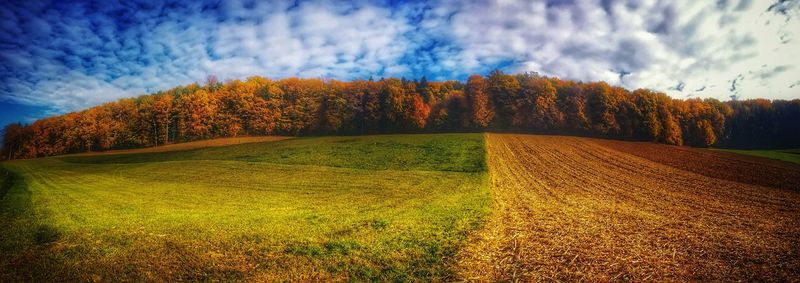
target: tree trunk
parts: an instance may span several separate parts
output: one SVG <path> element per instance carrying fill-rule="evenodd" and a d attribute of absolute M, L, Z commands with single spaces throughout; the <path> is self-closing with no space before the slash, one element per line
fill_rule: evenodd
<path fill-rule="evenodd" d="M 155 145 L 157 148 L 158 144 L 158 129 L 157 125 L 156 120 L 157 119 L 153 118 L 153 123 L 154 139 Z"/>

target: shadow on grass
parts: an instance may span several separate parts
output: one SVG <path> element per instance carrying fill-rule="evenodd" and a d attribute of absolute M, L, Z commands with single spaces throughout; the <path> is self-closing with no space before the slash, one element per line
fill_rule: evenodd
<path fill-rule="evenodd" d="M 0 189 L 0 236 L 0 255 L 0 282 L 46 282 L 79 280 L 75 268 L 69 265 L 63 260 L 63 256 L 52 251 L 52 246 L 62 238 L 62 232 L 56 227 L 48 223 L 47 216 L 34 210 L 32 202 L 32 194 L 24 177 L 8 169 L 0 168 L 3 178 Z"/>
<path fill-rule="evenodd" d="M 198 149 L 196 150 L 190 150 L 169 152 L 149 153 L 105 155 L 89 156 L 74 156 L 56 157 L 59 159 L 68 163 L 87 164 L 121 164 L 138 163 L 161 162 L 185 160 L 191 160 L 194 153 L 203 149 Z"/>
<path fill-rule="evenodd" d="M 0 168 L 0 201 L 2 201 L 9 190 L 10 190 L 14 183 L 14 179 L 16 178 L 16 174 L 12 172 L 1 167 Z"/>
<path fill-rule="evenodd" d="M 56 158 L 68 163 L 83 164 L 126 164 L 197 160 L 220 160 L 274 163 L 292 165 L 312 165 L 374 170 L 415 170 L 465 172 L 482 172 L 487 170 L 483 156 L 484 142 L 481 135 L 398 135 L 391 136 L 331 137 L 306 137 L 269 143 L 255 143 L 169 152 L 111 155 L 81 156 L 65 156 Z"/>
<path fill-rule="evenodd" d="M 0 183 L 0 215 L 2 215 L 1 221 L 5 222 L 17 216 L 23 215 L 26 212 L 31 212 L 32 205 L 31 198 L 31 193 L 27 187 L 26 180 L 21 176 L 13 171 L 0 167 L 0 173 L 3 177 Z"/>

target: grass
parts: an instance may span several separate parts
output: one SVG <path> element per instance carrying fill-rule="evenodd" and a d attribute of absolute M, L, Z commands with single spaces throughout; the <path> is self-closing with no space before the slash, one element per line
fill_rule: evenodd
<path fill-rule="evenodd" d="M 170 144 L 153 147 L 127 149 L 102 151 L 96 152 L 89 152 L 70 154 L 73 156 L 87 156 L 98 155 L 121 154 L 131 154 L 152 153 L 178 151 L 214 147 L 228 146 L 233 145 L 249 143 L 269 142 L 283 140 L 290 138 L 285 136 L 245 136 L 241 137 L 231 137 L 206 140 L 202 140 Z"/>
<path fill-rule="evenodd" d="M 787 149 L 765 150 L 745 150 L 723 149 L 718 150 L 724 151 L 731 152 L 739 154 L 749 155 L 767 158 L 772 159 L 780 160 L 797 164 L 800 164 L 800 149 Z"/>
<path fill-rule="evenodd" d="M 348 137 L 315 137 L 172 152 L 60 157 L 4 162 L 0 174 L 5 194 L 0 203 L 0 281 L 117 281 L 232 280 L 243 279 L 276 281 L 343 280 L 453 280 L 454 255 L 488 212 L 490 200 L 482 134 L 439 134 Z"/>
<path fill-rule="evenodd" d="M 140 163 L 195 160 L 225 160 L 292 165 L 321 165 L 333 167 L 373 170 L 392 170 L 407 171 L 412 170 L 470 172 L 485 171 L 482 136 L 478 134 L 435 134 L 431 135 L 387 135 L 348 137 L 314 137 L 286 140 L 269 143 L 252 143 L 233 146 L 161 153 L 149 153 L 130 155 L 125 155 L 78 157 L 61 157 L 66 161 L 74 163 L 107 164 L 122 163 Z"/>

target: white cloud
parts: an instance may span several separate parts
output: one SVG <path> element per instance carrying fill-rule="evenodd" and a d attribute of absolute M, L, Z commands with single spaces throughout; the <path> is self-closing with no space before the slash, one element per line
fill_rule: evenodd
<path fill-rule="evenodd" d="M 0 99 L 50 107 L 57 112 L 76 110 L 119 98 L 152 92 L 199 81 L 212 74 L 226 80 L 258 75 L 273 77 L 295 76 L 346 79 L 387 76 L 417 77 L 426 74 L 431 79 L 463 79 L 471 73 L 485 73 L 497 67 L 510 72 L 536 71 L 548 75 L 586 81 L 603 80 L 629 88 L 645 87 L 668 92 L 679 99 L 689 96 L 725 98 L 734 93 L 742 97 L 797 98 L 799 72 L 800 44 L 797 32 L 800 28 L 800 1 L 785 1 L 767 11 L 776 1 L 754 0 L 703 1 L 629 0 L 564 0 L 556 1 L 447 1 L 428 4 L 423 2 L 394 5 L 376 5 L 368 1 L 351 3 L 320 1 L 293 2 L 225 1 L 221 4 L 192 2 L 177 8 L 159 7 L 142 11 L 135 2 L 103 6 L 101 12 L 87 10 L 81 5 L 14 5 L 0 3 L 0 95 Z M 681 83 L 683 91 L 675 89 Z"/>
<path fill-rule="evenodd" d="M 57 112 L 71 111 L 124 97 L 162 90 L 179 85 L 200 81 L 213 74 L 222 79 L 239 79 L 254 75 L 277 77 L 287 76 L 353 78 L 385 73 L 384 68 L 395 74 L 407 70 L 398 61 L 409 47 L 403 36 L 409 29 L 405 18 L 384 8 L 365 4 L 354 5 L 320 2 L 306 2 L 293 7 L 291 3 L 255 3 L 251 5 L 234 1 L 226 1 L 218 14 L 159 13 L 161 9 L 135 14 L 141 24 L 115 28 L 114 20 L 105 15 L 90 14 L 80 17 L 56 17 L 38 18 L 23 7 L 13 11 L 36 19 L 29 22 L 16 20 L 6 26 L 11 29 L 20 27 L 16 34 L 26 39 L 26 34 L 40 33 L 47 41 L 31 39 L 24 48 L 5 50 L 1 53 L 3 60 L 21 69 L 10 71 L 17 75 L 5 80 L 4 96 L 18 102 L 49 106 Z M 64 13 L 69 14 L 89 13 L 77 7 Z M 52 25 L 61 27 L 54 31 L 48 27 Z M 189 7 L 190 12 L 201 7 Z M 48 11 L 58 10 L 52 6 Z"/>
<path fill-rule="evenodd" d="M 329 76 L 341 78 L 361 77 L 380 72 L 383 67 L 395 64 L 408 48 L 402 34 L 408 29 L 404 18 L 393 18 L 389 11 L 382 8 L 369 6 L 359 7 L 343 12 L 337 11 L 328 6 L 302 5 L 285 13 L 266 15 L 260 24 L 223 23 L 218 29 L 218 35 L 213 46 L 214 52 L 224 59 L 207 61 L 207 68 L 214 70 L 229 70 L 223 74 L 234 77 L 241 77 L 256 74 L 275 76 Z"/>
<path fill-rule="evenodd" d="M 651 88 L 667 92 L 675 97 L 699 96 L 726 99 L 735 92 L 744 98 L 763 97 L 789 99 L 798 97 L 797 90 L 788 88 L 800 75 L 800 68 L 780 68 L 769 76 L 756 75 L 782 65 L 795 65 L 800 55 L 800 41 L 793 38 L 800 27 L 800 22 L 789 18 L 799 16 L 797 1 L 787 1 L 782 14 L 767 10 L 774 1 L 606 1 L 578 0 L 573 1 L 525 1 L 449 2 L 428 13 L 422 25 L 433 33 L 446 34 L 462 49 L 454 59 L 464 72 L 482 72 L 489 66 L 511 61 L 510 71 L 536 71 L 544 74 L 586 81 L 603 80 L 629 88 Z M 730 89 L 731 81 L 741 74 L 744 78 L 733 93 Z M 685 84 L 682 92 L 673 88 L 680 83 Z M 447 58 L 453 54 L 440 54 Z"/>

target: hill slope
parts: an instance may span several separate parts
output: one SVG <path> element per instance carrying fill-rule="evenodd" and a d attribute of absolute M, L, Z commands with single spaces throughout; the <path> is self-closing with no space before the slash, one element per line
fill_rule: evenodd
<path fill-rule="evenodd" d="M 241 279 L 262 280 L 409 280 L 423 278 L 452 278 L 451 257 L 488 208 L 489 195 L 485 184 L 483 140 L 481 134 L 304 138 L 183 151 L 115 155 L 73 156 L 6 162 L 1 165 L 15 174 L 16 178 L 0 205 L 0 281 L 125 280 L 167 281 L 184 280 L 192 281 Z"/>
<path fill-rule="evenodd" d="M 520 280 L 609 281 L 789 281 L 800 276 L 800 227 L 800 165 L 707 150 L 576 137 L 503 134 L 432 134 L 302 138 L 175 151 L 54 157 L 1 163 L 0 236 L 0 281 L 121 280 L 170 281 L 238 280 L 277 281 L 377 280 L 382 281 Z"/>

